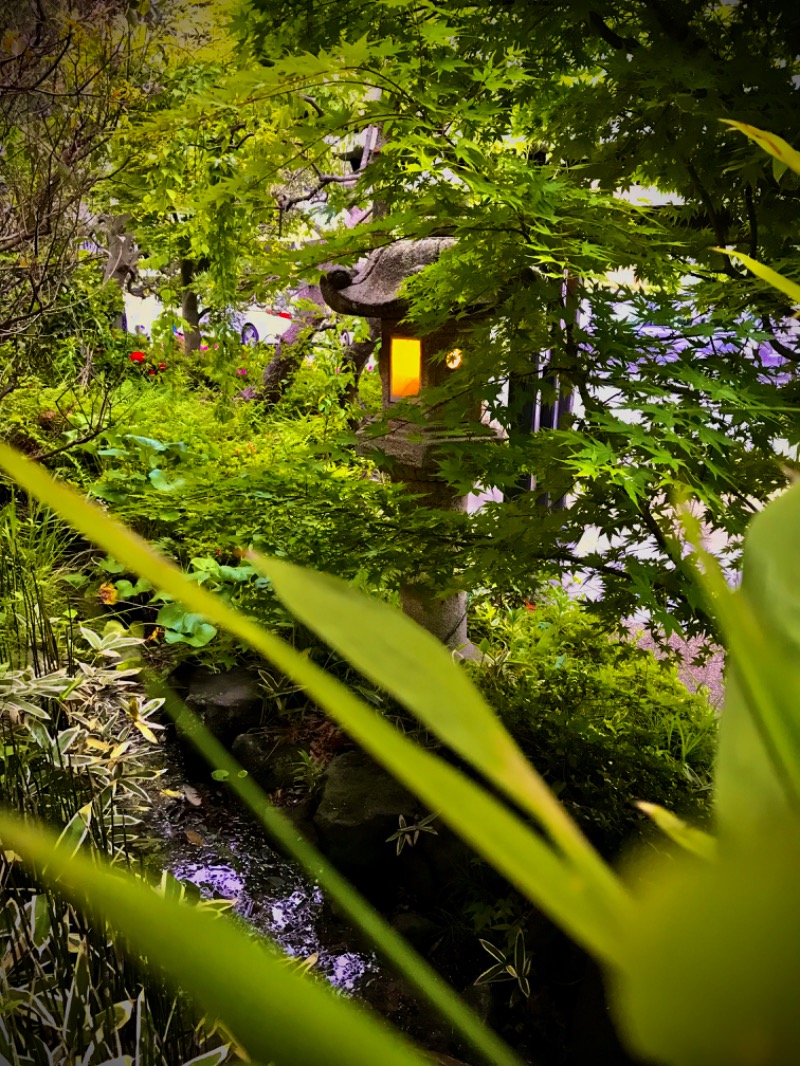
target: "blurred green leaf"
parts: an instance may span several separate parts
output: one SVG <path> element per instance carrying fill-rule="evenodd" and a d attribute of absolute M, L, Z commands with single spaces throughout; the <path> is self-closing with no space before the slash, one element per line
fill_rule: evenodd
<path fill-rule="evenodd" d="M 726 694 L 726 714 L 736 721 L 741 719 L 739 701 L 746 698 L 751 719 L 750 731 L 759 734 L 749 740 L 743 734 L 734 745 L 733 725 L 725 725 L 720 734 L 718 788 L 721 802 L 735 788 L 741 791 L 742 784 L 734 784 L 734 775 L 741 773 L 743 761 L 751 766 L 766 755 L 777 772 L 775 776 L 796 817 L 800 815 L 800 708 L 797 697 L 800 687 L 800 566 L 796 549 L 800 524 L 800 485 L 794 485 L 768 505 L 752 522 L 745 541 L 741 595 L 744 601 L 739 613 L 738 624 L 751 630 L 748 641 L 731 648 L 734 668 Z M 750 800 L 765 808 L 775 790 L 764 787 Z M 768 705 L 754 696 L 759 685 L 767 690 Z M 751 632 L 757 626 L 758 635 Z"/>
<path fill-rule="evenodd" d="M 789 1066 L 800 1061 L 800 1012 L 797 1008 L 797 990 L 800 985 L 800 913 L 793 888 L 800 882 L 800 837 L 795 823 L 776 820 L 761 837 L 750 837 L 744 847 L 721 852 L 720 861 L 708 863 L 684 855 L 647 861 L 639 870 L 637 899 L 625 936 L 626 945 L 624 965 L 611 975 L 617 1017 L 634 1053 L 649 1061 L 675 1066 Z"/>
<path fill-rule="evenodd" d="M 726 638 L 730 663 L 723 715 L 721 719 L 715 782 L 718 826 L 721 834 L 731 838 L 759 832 L 775 817 L 784 819 L 789 811 L 800 817 L 800 708 L 796 697 L 800 687 L 800 576 L 796 548 L 800 517 L 800 486 L 793 486 L 754 518 L 744 544 L 742 589 L 731 592 L 716 560 L 698 549 L 703 568 L 702 580 Z"/>
<path fill-rule="evenodd" d="M 0 464 L 28 491 L 40 498 L 89 538 L 125 560 L 129 567 L 147 577 L 154 585 L 253 647 L 299 684 L 371 754 L 434 810 L 440 810 L 444 820 L 515 885 L 578 940 L 601 958 L 613 962 L 617 956 L 619 927 L 626 902 L 623 893 L 598 892 L 598 880 L 576 869 L 496 799 L 444 762 L 405 738 L 349 690 L 298 652 L 214 595 L 187 581 L 180 571 L 129 530 L 7 446 L 0 443 Z"/>
<path fill-rule="evenodd" d="M 335 993 L 327 984 L 305 978 L 286 967 L 279 953 L 265 941 L 258 941 L 224 916 L 218 917 L 157 894 L 141 882 L 113 872 L 104 865 L 58 846 L 53 835 L 6 816 L 0 818 L 0 833 L 4 846 L 13 848 L 33 869 L 44 869 L 42 876 L 80 907 L 120 930 L 138 955 L 158 961 L 175 985 L 190 994 L 213 1017 L 221 1019 L 251 1056 L 261 1061 L 346 1066 L 375 1066 L 424 1066 L 424 1059 L 403 1038 L 356 1003 Z"/>
<path fill-rule="evenodd" d="M 422 723 L 535 817 L 594 887 L 614 905 L 621 902 L 622 894 L 608 867 L 598 857 L 462 669 L 439 641 L 395 608 L 355 591 L 341 579 L 311 571 L 279 559 L 253 556 L 254 564 L 271 580 L 279 596 L 300 620 L 324 639 L 368 677 L 404 704 Z"/>

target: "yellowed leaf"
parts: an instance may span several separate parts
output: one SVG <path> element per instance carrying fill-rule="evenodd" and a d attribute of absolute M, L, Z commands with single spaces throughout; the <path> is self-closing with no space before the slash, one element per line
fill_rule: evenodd
<path fill-rule="evenodd" d="M 143 720 L 134 720 L 134 724 L 143 736 L 151 743 L 158 743 L 158 739 L 156 736 Z"/>
<path fill-rule="evenodd" d="M 98 594 L 100 599 L 104 604 L 111 605 L 115 604 L 118 599 L 118 592 L 114 585 L 110 583 L 104 583 L 100 585 Z"/>
<path fill-rule="evenodd" d="M 729 249 L 716 247 L 712 250 L 741 261 L 750 271 L 772 286 L 785 294 L 794 304 L 800 304 L 800 285 L 774 270 L 743 253 Z"/>
<path fill-rule="evenodd" d="M 203 846 L 205 842 L 201 835 L 195 831 L 187 828 L 184 833 L 186 840 L 190 843 L 196 846 Z"/>
<path fill-rule="evenodd" d="M 93 737 L 88 737 L 85 742 L 86 747 L 101 751 L 109 751 L 112 745 Z"/>
<path fill-rule="evenodd" d="M 784 139 L 770 132 L 762 130 L 749 124 L 733 120 L 723 119 L 724 123 L 738 130 L 761 147 L 765 151 L 791 169 L 796 173 L 800 174 L 800 153 L 789 145 Z"/>

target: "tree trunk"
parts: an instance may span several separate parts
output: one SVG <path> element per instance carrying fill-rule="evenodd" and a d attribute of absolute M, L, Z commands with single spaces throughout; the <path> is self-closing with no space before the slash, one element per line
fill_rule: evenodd
<path fill-rule="evenodd" d="M 123 293 L 129 289 L 131 282 L 136 279 L 138 271 L 138 251 L 133 237 L 125 231 L 130 218 L 129 214 L 114 216 L 103 216 L 102 220 L 105 224 L 107 232 L 107 257 L 103 278 L 105 283 L 112 281 L 117 284 Z M 117 317 L 114 323 L 115 328 L 123 329 L 125 325 L 124 309 Z"/>
<path fill-rule="evenodd" d="M 273 357 L 264 372 L 261 387 L 256 394 L 258 398 L 270 404 L 277 404 L 290 386 L 308 349 L 309 342 L 318 331 L 325 317 L 326 307 L 318 285 L 305 285 L 297 294 L 298 299 L 311 302 L 315 306 L 302 309 L 289 328 L 278 340 Z"/>
<path fill-rule="evenodd" d="M 381 324 L 379 319 L 368 319 L 370 330 L 369 337 L 364 340 L 351 343 L 344 353 L 344 363 L 352 370 L 352 378 L 345 389 L 341 398 L 341 406 L 345 407 L 357 400 L 360 378 L 369 359 L 373 355 L 378 342 L 381 336 Z"/>
<path fill-rule="evenodd" d="M 199 306 L 197 293 L 194 288 L 194 284 L 196 273 L 196 265 L 194 261 L 187 259 L 180 259 L 180 269 L 182 292 L 181 316 L 184 321 L 184 349 L 186 353 L 199 351 L 201 342 Z"/>
<path fill-rule="evenodd" d="M 529 436 L 536 432 L 540 395 L 538 374 L 539 354 L 531 358 L 530 372 L 524 375 L 512 373 L 509 378 L 508 405 L 511 410 L 518 410 L 509 429 L 512 440 L 516 436 Z M 534 486 L 534 480 L 531 474 L 521 474 L 514 485 L 504 490 L 504 500 L 511 500 L 532 491 Z"/>

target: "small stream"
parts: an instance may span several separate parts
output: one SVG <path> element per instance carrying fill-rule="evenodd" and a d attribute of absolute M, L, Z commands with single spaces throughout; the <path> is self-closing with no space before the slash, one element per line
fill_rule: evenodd
<path fill-rule="evenodd" d="M 169 771 L 160 781 L 161 787 L 181 794 L 180 798 L 159 795 L 148 820 L 151 833 L 156 840 L 161 866 L 179 880 L 196 885 L 204 898 L 235 900 L 234 913 L 279 945 L 288 955 L 301 961 L 314 958 L 314 970 L 327 978 L 333 986 L 347 994 L 358 993 L 367 975 L 376 975 L 378 969 L 375 956 L 352 951 L 325 917 L 323 895 L 319 886 L 308 880 L 301 868 L 272 849 L 261 830 L 236 805 L 236 800 L 211 781 L 187 785 L 181 771 L 181 754 L 167 744 L 164 753 Z"/>

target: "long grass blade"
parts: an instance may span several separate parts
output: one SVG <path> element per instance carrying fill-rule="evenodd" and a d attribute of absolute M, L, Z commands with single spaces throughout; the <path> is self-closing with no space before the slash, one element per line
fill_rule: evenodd
<path fill-rule="evenodd" d="M 594 880 L 571 866 L 503 804 L 440 759 L 406 739 L 346 687 L 274 635 L 203 588 L 187 581 L 177 568 L 121 524 L 6 445 L 0 443 L 0 464 L 22 487 L 54 509 L 71 524 L 159 588 L 257 650 L 294 681 L 302 686 L 359 744 L 432 809 L 440 811 L 445 822 L 578 941 L 604 961 L 617 962 L 619 948 L 619 928 L 626 902 L 623 896 L 613 902 Z"/>
<path fill-rule="evenodd" d="M 533 815 L 569 859 L 613 904 L 620 903 L 622 891 L 610 868 L 602 861 L 466 675 L 439 641 L 395 608 L 356 592 L 341 579 L 307 570 L 282 560 L 252 555 L 253 564 L 269 578 L 281 599 L 306 626 L 313 630 L 371 680 L 389 692 L 444 742 L 523 808 Z"/>
<path fill-rule="evenodd" d="M 180 699 L 163 683 L 150 685 L 150 689 L 165 700 L 164 706 L 183 735 L 192 742 L 211 767 L 224 771 L 226 784 L 259 820 L 268 833 L 298 861 L 366 936 L 375 944 L 379 951 L 463 1036 L 487 1061 L 498 1066 L 518 1066 L 519 1061 L 515 1054 L 468 1009 L 463 1002 L 436 973 L 381 916 L 292 825 L 272 803 L 260 787 L 248 776 L 239 776 L 241 768 L 235 759 Z"/>
<path fill-rule="evenodd" d="M 175 987 L 187 991 L 212 1017 L 221 1019 L 251 1056 L 263 1062 L 301 1066 L 375 1066 L 424 1066 L 425 1059 L 399 1034 L 352 1001 L 338 995 L 328 985 L 293 972 L 275 949 L 253 938 L 228 919 L 160 895 L 136 879 L 114 873 L 105 865 L 58 845 L 55 835 L 6 815 L 0 817 L 0 834 L 5 848 L 13 848 L 33 870 L 76 905 L 108 923 L 123 936 L 141 956 L 161 965 Z"/>

